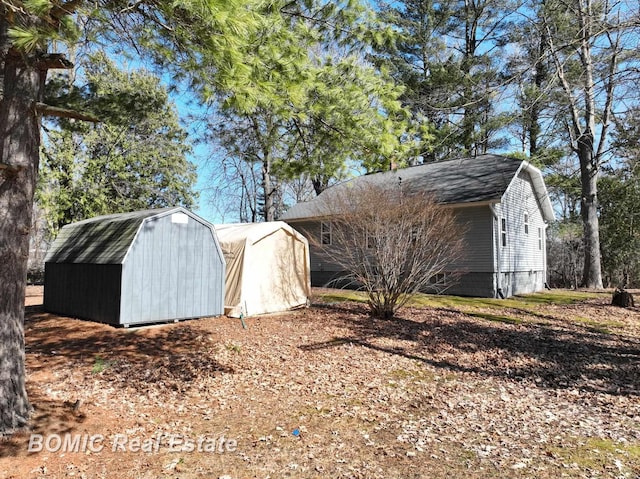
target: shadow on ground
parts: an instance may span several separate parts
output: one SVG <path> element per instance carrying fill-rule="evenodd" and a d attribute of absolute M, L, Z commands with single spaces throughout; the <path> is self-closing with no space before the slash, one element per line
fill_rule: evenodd
<path fill-rule="evenodd" d="M 191 382 L 202 377 L 234 372 L 233 368 L 219 363 L 215 358 L 211 347 L 210 334 L 196 329 L 184 323 L 163 325 L 159 327 L 128 329 L 117 329 L 107 325 L 61 317 L 44 313 L 41 306 L 26 307 L 25 324 L 26 352 L 33 357 L 29 362 L 29 373 L 45 372 L 55 367 L 72 365 L 81 368 L 87 373 L 100 374 L 108 379 L 125 384 L 144 386 L 154 385 L 179 390 L 188 389 Z"/>
<path fill-rule="evenodd" d="M 351 330 L 352 334 L 321 343 L 301 345 L 301 349 L 308 351 L 334 347 L 347 343 L 357 344 L 370 349 L 404 357 L 438 368 L 454 371 L 533 381 L 539 386 L 554 388 L 569 388 L 592 392 L 604 392 L 617 395 L 640 396 L 640 340 L 634 337 L 603 332 L 578 324 L 570 324 L 560 319 L 550 323 L 519 323 L 472 316 L 450 309 L 424 309 L 389 320 L 372 319 L 363 305 L 343 303 L 321 307 L 341 311 L 334 321 Z"/>
<path fill-rule="evenodd" d="M 86 419 L 85 415 L 80 411 L 77 404 L 65 401 L 57 401 L 44 397 L 36 391 L 29 390 L 30 402 L 33 406 L 33 412 L 29 424 L 29 428 L 13 434 L 10 438 L 0 439 L 0 457 L 17 457 L 29 453 L 29 445 L 31 434 L 38 434 L 44 437 L 55 435 L 63 436 L 67 434 L 74 434 Z M 35 442 L 34 448 L 38 446 Z"/>

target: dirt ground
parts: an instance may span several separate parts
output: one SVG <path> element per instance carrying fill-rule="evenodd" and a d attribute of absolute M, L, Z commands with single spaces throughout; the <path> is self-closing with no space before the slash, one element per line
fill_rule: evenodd
<path fill-rule="evenodd" d="M 0 442 L 0 478 L 361 478 L 457 478 L 529 477 L 640 478 L 640 311 L 609 307 L 607 296 L 571 304 L 540 304 L 535 310 L 495 309 L 466 314 L 452 308 L 407 308 L 393 321 L 372 320 L 361 303 L 314 301 L 312 308 L 244 320 L 213 318 L 127 330 L 43 313 L 41 288 L 30 287 L 27 294 L 26 335 L 28 390 L 34 411 L 31 430 Z"/>

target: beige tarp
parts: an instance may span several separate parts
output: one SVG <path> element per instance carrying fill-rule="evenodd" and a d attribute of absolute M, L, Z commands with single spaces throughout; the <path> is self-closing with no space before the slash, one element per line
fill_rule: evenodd
<path fill-rule="evenodd" d="M 274 222 L 243 224 L 216 225 L 215 229 L 227 264 L 226 273 L 225 314 L 232 317 L 248 316 L 289 310 L 306 304 L 310 293 L 309 247 L 306 238 L 285 223 L 278 221 Z"/>

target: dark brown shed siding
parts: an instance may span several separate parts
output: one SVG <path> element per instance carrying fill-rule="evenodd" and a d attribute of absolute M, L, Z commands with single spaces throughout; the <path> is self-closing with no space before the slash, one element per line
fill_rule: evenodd
<path fill-rule="evenodd" d="M 45 263 L 45 284 L 44 307 L 46 311 L 73 317 L 92 320 L 117 325 L 120 319 L 121 287 L 121 272 L 122 266 L 118 264 L 87 264 L 65 263 Z"/>

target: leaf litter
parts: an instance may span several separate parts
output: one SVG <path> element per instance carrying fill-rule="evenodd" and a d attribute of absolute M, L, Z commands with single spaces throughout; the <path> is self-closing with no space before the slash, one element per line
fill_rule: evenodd
<path fill-rule="evenodd" d="M 309 309 L 246 319 L 246 330 L 234 319 L 216 318 L 128 330 L 46 314 L 36 305 L 29 310 L 26 326 L 28 380 L 31 399 L 35 407 L 33 430 L 38 433 L 88 433 L 105 435 L 107 443 L 119 433 L 148 439 L 158 434 L 235 439 L 238 450 L 222 454 L 161 451 L 147 454 L 106 450 L 95 454 L 27 453 L 28 432 L 0 444 L 0 477 L 182 477 L 329 477 L 354 478 L 515 477 L 581 477 L 640 478 L 640 313 L 608 306 L 604 298 L 567 305 L 539 305 L 534 312 L 510 309 L 465 313 L 454 308 L 405 308 L 393 321 L 372 320 L 361 303 L 314 303 Z M 98 355 L 103 366 L 95 369 Z"/>

